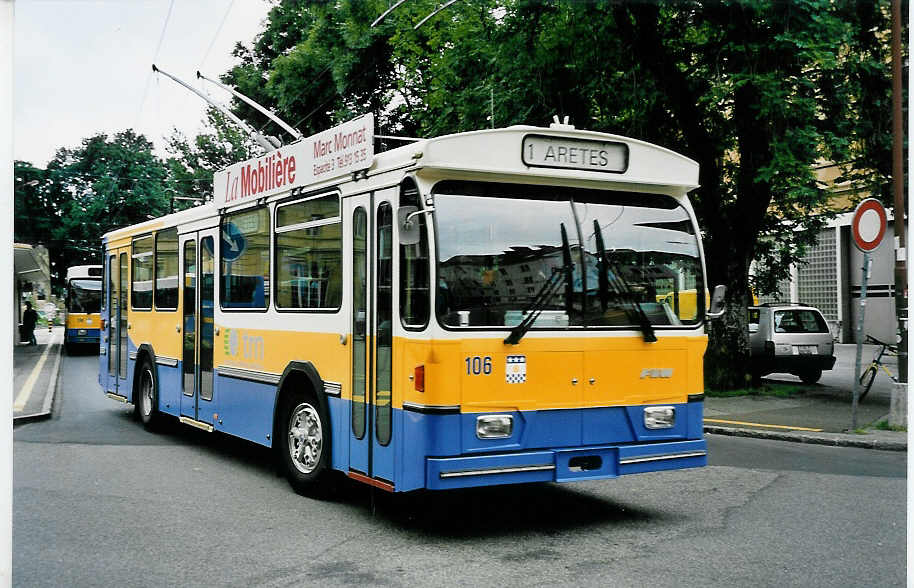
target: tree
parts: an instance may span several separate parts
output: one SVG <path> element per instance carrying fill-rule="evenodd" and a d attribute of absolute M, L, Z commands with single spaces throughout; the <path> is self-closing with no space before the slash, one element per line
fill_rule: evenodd
<path fill-rule="evenodd" d="M 45 171 L 26 162 L 20 161 L 14 161 L 14 184 L 15 188 L 14 209 L 14 238 L 15 242 L 37 245 L 45 243 L 52 230 L 59 224 L 60 210 L 59 203 L 51 200 L 48 188 L 47 175 Z"/>
<path fill-rule="evenodd" d="M 104 233 L 162 215 L 168 211 L 167 168 L 152 152 L 153 146 L 146 138 L 128 129 L 109 137 L 102 133 L 83 140 L 79 147 L 59 149 L 45 171 L 45 183 L 42 192 L 53 208 L 45 213 L 50 221 L 45 238 L 52 264 L 52 285 L 58 289 L 63 288 L 66 268 L 72 265 L 101 262 L 101 237 Z"/>
<path fill-rule="evenodd" d="M 888 29 L 885 0 L 853 2 L 825 0 L 724 0 L 716 2 L 620 3 L 597 1 L 584 3 L 535 0 L 472 0 L 454 4 L 414 32 L 412 25 L 438 5 L 430 0 L 405 3 L 376 28 L 368 26 L 388 5 L 386 0 L 322 2 L 300 0 L 280 3 L 270 12 L 265 29 L 251 50 L 238 48 L 242 63 L 222 78 L 314 133 L 357 113 L 375 111 L 381 126 L 427 136 L 498 125 L 547 123 L 553 114 L 568 115 L 577 126 L 632 136 L 666 146 L 700 162 L 700 187 L 691 194 L 704 235 L 710 284 L 727 284 L 728 313 L 712 327 L 705 378 L 712 388 L 743 387 L 748 347 L 745 310 L 750 300 L 750 263 L 758 259 L 767 270 L 755 284 L 763 289 L 785 275 L 824 222 L 828 193 L 817 182 L 812 168 L 821 159 L 843 163 L 847 174 L 881 192 L 886 171 L 881 162 L 889 144 L 887 47 L 879 35 Z M 252 114 L 237 104 L 238 113 Z"/>

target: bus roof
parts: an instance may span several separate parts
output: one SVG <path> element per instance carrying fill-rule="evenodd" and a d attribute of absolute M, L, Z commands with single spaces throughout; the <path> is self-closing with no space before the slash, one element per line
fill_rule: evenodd
<path fill-rule="evenodd" d="M 72 266 L 67 269 L 66 280 L 68 281 L 72 279 L 101 279 L 103 274 L 103 269 L 102 265 L 80 265 L 76 266 Z"/>
<path fill-rule="evenodd" d="M 521 126 L 473 131 L 417 140 L 396 148 L 375 154 L 373 134 L 363 138 L 358 131 L 373 123 L 371 116 L 359 118 L 319 134 L 295 142 L 268 153 L 232 165 L 214 175 L 214 199 L 202 205 L 107 233 L 102 238 L 109 243 L 138 234 L 218 217 L 219 211 L 286 197 L 291 194 L 317 191 L 348 183 L 353 187 L 342 190 L 344 196 L 355 191 L 360 192 L 389 184 L 388 173 L 414 171 L 421 177 L 489 177 L 496 181 L 524 181 L 533 177 L 551 183 L 581 182 L 611 189 L 630 189 L 637 185 L 649 191 L 669 191 L 683 195 L 698 186 L 699 166 L 695 161 L 665 148 L 642 141 L 617 135 L 576 129 L 569 125 L 553 125 L 549 127 Z M 321 170 L 314 162 L 328 161 L 324 148 L 333 151 L 333 141 L 341 137 L 354 146 L 364 145 L 368 156 L 364 162 L 344 165 L 345 173 L 337 169 Z"/>

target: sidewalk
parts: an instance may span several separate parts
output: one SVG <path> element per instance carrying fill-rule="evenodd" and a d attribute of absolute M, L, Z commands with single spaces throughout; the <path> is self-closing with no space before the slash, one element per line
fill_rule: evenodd
<path fill-rule="evenodd" d="M 761 395 L 721 398 L 706 396 L 704 410 L 705 433 L 734 435 L 832 445 L 894 450 L 907 450 L 907 432 L 877 430 L 873 427 L 880 421 L 887 421 L 893 383 L 883 372 L 878 375 L 868 396 L 858 406 L 856 432 L 852 431 L 852 399 L 856 353 L 856 344 L 841 344 L 834 347 L 837 360 L 833 370 L 824 372 L 820 382 L 809 386 L 803 385 L 797 377 L 786 374 L 771 374 L 763 379 L 763 383 L 797 386 L 796 392 L 787 398 Z M 862 355 L 862 363 L 864 367 L 871 361 L 877 346 L 865 345 Z M 897 357 L 885 357 L 885 363 L 891 372 L 897 375 Z"/>
<path fill-rule="evenodd" d="M 47 328 L 38 327 L 35 331 L 36 340 L 38 344 L 34 346 L 18 343 L 14 346 L 13 353 L 14 384 L 13 389 L 13 416 L 14 424 L 50 417 L 56 389 L 62 351 L 63 327 L 54 327 L 50 333 Z"/>

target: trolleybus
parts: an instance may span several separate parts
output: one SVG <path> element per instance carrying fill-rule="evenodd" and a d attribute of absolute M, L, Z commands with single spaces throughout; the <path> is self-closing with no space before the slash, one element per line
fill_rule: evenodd
<path fill-rule="evenodd" d="M 168 415 L 196 428 L 235 436 L 275 449 L 292 487 L 303 493 L 318 490 L 333 471 L 392 492 L 527 482 L 589 480 L 707 465 L 702 425 L 705 320 L 720 312 L 721 286 L 707 305 L 702 244 L 688 192 L 698 186 L 698 165 L 686 157 L 642 141 L 555 124 L 547 127 L 518 126 L 415 140 L 391 150 L 374 152 L 373 118 L 369 115 L 216 173 L 213 202 L 106 234 L 100 385 L 110 398 L 132 405 L 147 427 Z"/>
<path fill-rule="evenodd" d="M 102 285 L 102 265 L 81 265 L 68 268 L 66 276 L 66 307 L 64 339 L 65 349 L 71 353 L 77 346 L 98 350 L 100 341 L 100 328 L 101 320 L 100 309 Z"/>

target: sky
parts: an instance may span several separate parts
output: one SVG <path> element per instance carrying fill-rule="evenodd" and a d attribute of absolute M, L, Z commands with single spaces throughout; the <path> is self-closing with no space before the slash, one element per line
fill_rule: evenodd
<path fill-rule="evenodd" d="M 60 147 L 77 147 L 83 139 L 101 132 L 112 134 L 132 127 L 155 144 L 158 156 L 166 157 L 165 140 L 175 127 L 191 138 L 201 129 L 206 102 L 166 77 L 152 72 L 152 63 L 226 105 L 230 100 L 230 94 L 196 77 L 196 70 L 215 80 L 237 61 L 230 55 L 237 42 L 252 44 L 271 5 L 265 0 L 16 0 L 14 7 L 13 104 L 13 158 L 44 168 Z"/>

